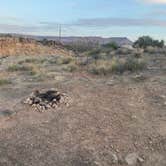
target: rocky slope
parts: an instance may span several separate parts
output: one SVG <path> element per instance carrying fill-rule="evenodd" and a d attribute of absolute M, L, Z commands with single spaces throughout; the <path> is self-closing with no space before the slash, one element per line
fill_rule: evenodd
<path fill-rule="evenodd" d="M 70 53 L 69 51 L 57 45 L 53 46 L 45 46 L 35 40 L 26 38 L 14 37 L 0 37 L 0 56 L 20 55 L 69 55 Z"/>

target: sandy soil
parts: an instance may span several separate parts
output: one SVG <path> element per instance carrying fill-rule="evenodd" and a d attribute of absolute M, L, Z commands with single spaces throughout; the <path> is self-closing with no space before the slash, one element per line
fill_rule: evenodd
<path fill-rule="evenodd" d="M 166 166 L 166 71 L 164 68 L 159 70 L 153 69 L 141 73 L 145 76 L 145 80 L 138 80 L 134 78 L 135 74 L 115 75 L 107 77 L 99 77 L 90 75 L 86 73 L 73 73 L 55 72 L 51 71 L 51 76 L 43 81 L 30 81 L 29 77 L 26 77 L 20 74 L 18 75 L 11 74 L 10 77 L 13 78 L 13 84 L 0 87 L 0 109 L 1 113 L 0 118 L 0 165 L 5 166 L 111 166 L 127 166 L 127 156 L 134 153 L 136 157 L 130 158 L 132 165 L 153 166 Z M 62 107 L 57 110 L 40 113 L 34 111 L 29 107 L 22 104 L 21 101 L 32 92 L 35 88 L 39 89 L 46 88 L 57 88 L 59 91 L 67 93 L 73 100 L 72 104 L 68 107 Z M 11 62 L 10 58 L 1 63 L 1 70 L 5 70 L 3 63 Z M 47 71 L 48 76 L 50 71 Z"/>

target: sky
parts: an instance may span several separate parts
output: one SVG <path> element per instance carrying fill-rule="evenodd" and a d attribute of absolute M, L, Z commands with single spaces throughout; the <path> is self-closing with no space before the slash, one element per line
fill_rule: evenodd
<path fill-rule="evenodd" d="M 145 35 L 149 35 L 155 38 L 162 39 L 166 40 L 166 0 L 0 0 L 0 33 L 17 33 L 22 34 L 41 35 L 58 36 L 60 24 L 62 29 L 62 36 L 91 36 L 114 37 L 127 37 L 134 40 L 140 36 Z"/>

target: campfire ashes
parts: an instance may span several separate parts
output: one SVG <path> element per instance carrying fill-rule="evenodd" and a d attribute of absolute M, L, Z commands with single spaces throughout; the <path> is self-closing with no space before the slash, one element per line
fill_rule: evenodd
<path fill-rule="evenodd" d="M 66 95 L 68 94 L 61 93 L 58 91 L 53 89 L 51 90 L 40 90 L 42 91 L 36 90 L 30 94 L 30 95 L 24 102 L 24 104 L 27 104 L 33 107 L 36 111 L 43 112 L 49 109 L 55 109 L 61 106 L 62 105 L 64 105 L 68 107 L 70 105 L 71 101 L 71 99 Z"/>

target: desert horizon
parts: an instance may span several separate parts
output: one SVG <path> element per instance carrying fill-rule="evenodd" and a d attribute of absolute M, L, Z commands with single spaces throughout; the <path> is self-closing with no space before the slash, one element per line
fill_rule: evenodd
<path fill-rule="evenodd" d="M 166 0 L 90 0 L 59 0 L 6 0 L 0 2 L 0 166 L 166 166 L 166 27 Z"/>

